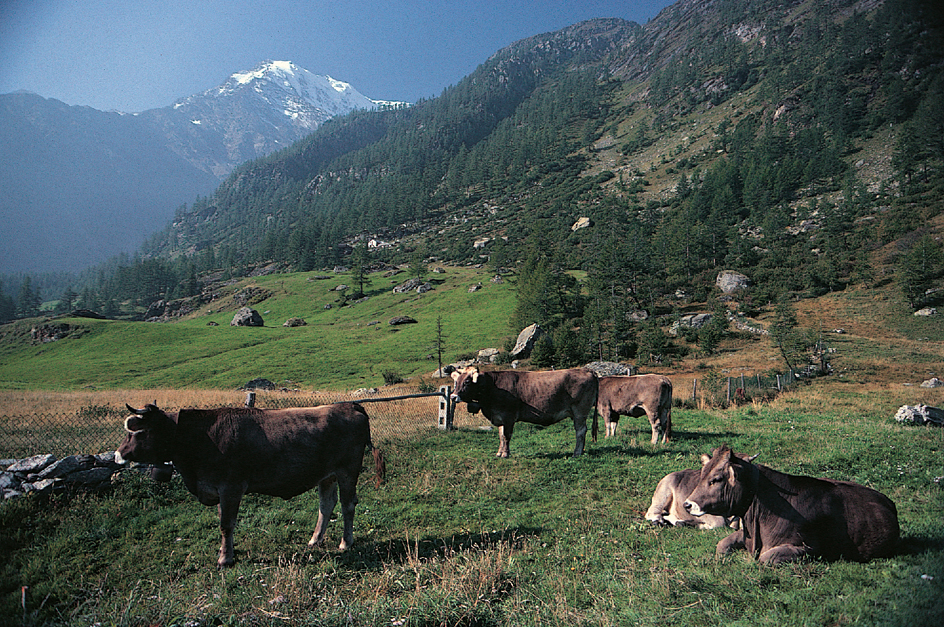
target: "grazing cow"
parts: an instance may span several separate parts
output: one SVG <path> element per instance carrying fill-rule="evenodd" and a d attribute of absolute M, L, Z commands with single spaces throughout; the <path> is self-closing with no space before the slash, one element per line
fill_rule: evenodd
<path fill-rule="evenodd" d="M 684 508 L 683 504 L 697 484 L 700 478 L 701 469 L 686 469 L 668 474 L 659 481 L 655 490 L 650 506 L 645 515 L 645 519 L 658 526 L 692 526 L 702 529 L 712 529 L 728 526 L 737 528 L 737 518 L 706 514 L 696 518 Z M 707 463 L 711 459 L 706 455 L 702 455 L 702 464 Z"/>
<path fill-rule="evenodd" d="M 741 517 L 741 528 L 718 543 L 716 553 L 720 556 L 742 547 L 763 563 L 774 564 L 795 560 L 807 556 L 833 560 L 842 558 L 861 562 L 892 555 L 898 541 L 900 531 L 895 504 L 883 494 L 864 486 L 850 482 L 784 474 L 736 455 L 725 445 L 714 450 L 710 459 L 702 468 L 699 482 L 685 502 L 685 509 L 695 516 L 708 514 Z"/>
<path fill-rule="evenodd" d="M 597 412 L 603 417 L 606 437 L 615 435 L 620 415 L 636 417 L 646 415 L 651 425 L 653 445 L 658 442 L 660 435 L 664 444 L 669 442 L 671 434 L 672 383 L 666 376 L 652 374 L 630 376 L 612 376 L 602 377 L 599 382 L 599 394 L 597 404 Z"/>
<path fill-rule="evenodd" d="M 242 496 L 247 493 L 258 493 L 289 499 L 318 485 L 320 501 L 318 520 L 309 547 L 322 544 L 330 516 L 340 495 L 343 518 L 343 533 L 339 549 L 344 550 L 352 544 L 357 481 L 366 447 L 373 449 L 378 486 L 385 473 L 384 456 L 371 443 L 368 416 L 360 405 L 351 402 L 317 407 L 267 410 L 245 408 L 189 409 L 166 413 L 151 403 L 142 409 L 128 408 L 133 414 L 124 421 L 128 436 L 117 450 L 119 460 L 157 464 L 172 462 L 189 490 L 204 505 L 218 505 L 222 543 L 217 561 L 220 568 L 234 563 L 233 532 Z"/>
<path fill-rule="evenodd" d="M 488 420 L 499 427 L 500 444 L 496 457 L 508 458 L 510 454 L 510 443 L 515 423 L 521 421 L 547 426 L 558 422 L 569 416 L 573 419 L 576 437 L 574 458 L 583 453 L 587 428 L 587 418 L 592 414 L 594 440 L 597 432 L 597 419 L 594 411 L 598 393 L 598 379 L 592 372 L 582 369 L 531 372 L 515 370 L 483 372 L 474 367 L 459 369 L 448 367 L 447 371 L 456 383 L 452 400 L 466 402 L 470 412 L 475 413 L 480 409 Z"/>

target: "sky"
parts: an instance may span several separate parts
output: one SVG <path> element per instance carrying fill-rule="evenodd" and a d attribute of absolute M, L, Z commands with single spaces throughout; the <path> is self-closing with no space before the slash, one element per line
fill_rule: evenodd
<path fill-rule="evenodd" d="M 24 90 L 73 105 L 84 105 L 105 111 L 137 112 L 170 105 L 177 100 L 220 85 L 233 73 L 249 70 L 265 60 L 289 61 L 316 74 L 325 74 L 345 82 L 372 99 L 410 101 L 439 96 L 443 89 L 460 81 L 499 49 L 526 37 L 557 30 L 590 18 L 617 17 L 644 24 L 675 0 L 502 0 L 454 1 L 358 0 L 0 0 L 0 94 Z"/>

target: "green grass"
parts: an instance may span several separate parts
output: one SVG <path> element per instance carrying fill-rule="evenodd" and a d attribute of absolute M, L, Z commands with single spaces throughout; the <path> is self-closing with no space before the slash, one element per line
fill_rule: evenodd
<path fill-rule="evenodd" d="M 241 283 L 271 290 L 274 296 L 252 306 L 266 319 L 264 328 L 236 328 L 229 325 L 238 307 L 229 296 L 206 306 L 198 315 L 175 323 L 154 323 L 66 319 L 85 333 L 38 346 L 25 340 L 0 342 L 0 387 L 10 389 L 78 389 L 89 385 L 107 388 L 235 388 L 254 378 L 263 377 L 279 383 L 288 381 L 307 389 L 339 389 L 383 385 L 383 372 L 392 371 L 405 376 L 430 374 L 439 365 L 428 356 L 434 353 L 437 319 L 443 319 L 444 359 L 499 343 L 511 333 L 507 325 L 508 313 L 514 308 L 514 293 L 508 283 L 492 284 L 484 271 L 450 268 L 446 274 L 429 276 L 431 281 L 443 281 L 427 294 L 393 294 L 392 287 L 408 278 L 403 273 L 390 280 L 375 275 L 367 290 L 368 301 L 344 308 L 336 307 L 337 293 L 330 291 L 341 283 L 350 284 L 350 276 L 338 275 L 326 280 L 309 280 L 315 273 L 267 276 Z M 418 323 L 391 327 L 389 319 L 401 315 L 412 316 Z M 304 317 L 308 326 L 289 328 L 281 326 L 290 317 Z M 481 281 L 484 289 L 471 294 L 467 287 Z"/>
<path fill-rule="evenodd" d="M 374 488 L 367 469 L 360 485 L 354 548 L 337 553 L 339 523 L 329 527 L 329 550 L 306 550 L 317 514 L 317 496 L 312 492 L 288 502 L 254 495 L 244 501 L 236 534 L 237 565 L 221 574 L 214 565 L 219 539 L 215 509 L 197 504 L 177 478 L 166 486 L 129 472 L 107 493 L 17 499 L 0 504 L 0 613 L 4 624 L 121 625 L 636 625 L 932 625 L 944 621 L 944 558 L 942 430 L 901 426 L 870 411 L 797 409 L 805 404 L 782 403 L 782 408 L 743 408 L 721 412 L 674 410 L 678 439 L 667 447 L 649 445 L 645 420 L 623 418 L 618 438 L 589 444 L 586 456 L 572 460 L 573 430 L 567 422 L 543 429 L 522 425 L 515 432 L 510 460 L 495 459 L 496 431 L 465 430 L 385 443 L 390 475 L 382 489 Z M 652 528 L 642 518 L 656 483 L 666 472 L 697 465 L 697 456 L 724 442 L 760 456 L 758 460 L 782 471 L 855 480 L 885 492 L 898 504 L 903 540 L 898 555 L 866 564 L 810 561 L 775 567 L 760 566 L 743 552 L 716 560 L 713 547 L 727 532 Z"/>

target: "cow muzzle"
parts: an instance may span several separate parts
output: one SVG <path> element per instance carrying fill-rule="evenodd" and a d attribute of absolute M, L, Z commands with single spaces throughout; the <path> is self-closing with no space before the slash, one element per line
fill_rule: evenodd
<path fill-rule="evenodd" d="M 706 514 L 698 504 L 690 500 L 686 500 L 683 504 L 684 509 L 693 516 L 699 517 Z"/>

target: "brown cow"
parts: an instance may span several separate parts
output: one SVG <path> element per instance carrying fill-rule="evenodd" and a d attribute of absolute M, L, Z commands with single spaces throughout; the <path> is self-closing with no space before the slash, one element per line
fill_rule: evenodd
<path fill-rule="evenodd" d="M 703 466 L 699 482 L 685 502 L 685 508 L 693 515 L 741 516 L 741 528 L 718 543 L 716 553 L 720 556 L 742 547 L 763 563 L 774 564 L 795 560 L 807 556 L 833 560 L 843 558 L 860 562 L 892 555 L 898 541 L 900 531 L 895 504 L 883 494 L 856 483 L 785 474 L 751 462 L 736 455 L 725 445 L 714 450 L 710 460 Z"/>
<path fill-rule="evenodd" d="M 687 469 L 670 473 L 659 481 L 653 495 L 651 504 L 645 515 L 645 519 L 658 526 L 692 526 L 702 529 L 711 529 L 729 526 L 737 529 L 737 517 L 728 517 L 706 514 L 696 518 L 684 508 L 683 504 L 699 481 L 701 473 L 700 469 Z M 711 459 L 706 455 L 701 455 L 703 465 Z"/>
<path fill-rule="evenodd" d="M 508 458 L 510 454 L 510 445 L 515 423 L 521 421 L 547 426 L 558 422 L 569 416 L 573 419 L 576 438 L 574 458 L 583 453 L 587 428 L 587 418 L 592 414 L 594 440 L 597 432 L 596 404 L 599 380 L 592 372 L 582 369 L 531 372 L 514 370 L 481 372 L 475 367 L 459 369 L 448 367 L 447 371 L 455 381 L 454 401 L 466 402 L 470 412 L 475 413 L 480 409 L 488 420 L 499 427 L 500 444 L 496 457 Z"/>
<path fill-rule="evenodd" d="M 242 496 L 247 493 L 258 493 L 289 499 L 318 486 L 320 500 L 318 522 L 308 546 L 322 545 L 330 516 L 340 495 L 344 523 L 340 549 L 344 550 L 352 544 L 357 482 L 366 448 L 373 448 L 378 485 L 383 478 L 385 467 L 382 455 L 371 443 L 368 416 L 360 404 L 344 403 L 317 407 L 265 410 L 244 408 L 188 409 L 167 413 L 150 404 L 140 410 L 127 406 L 132 413 L 124 422 L 128 435 L 117 451 L 117 460 L 157 464 L 172 462 L 189 490 L 204 505 L 218 505 L 222 542 L 218 559 L 218 567 L 230 566 L 234 563 L 233 532 Z"/>
<path fill-rule="evenodd" d="M 612 376 L 602 377 L 599 382 L 599 394 L 597 404 L 597 412 L 603 417 L 606 437 L 615 435 L 620 415 L 636 417 L 646 415 L 651 425 L 653 445 L 658 442 L 660 435 L 663 443 L 668 443 L 671 436 L 672 383 L 667 377 L 653 374 L 630 376 Z"/>

